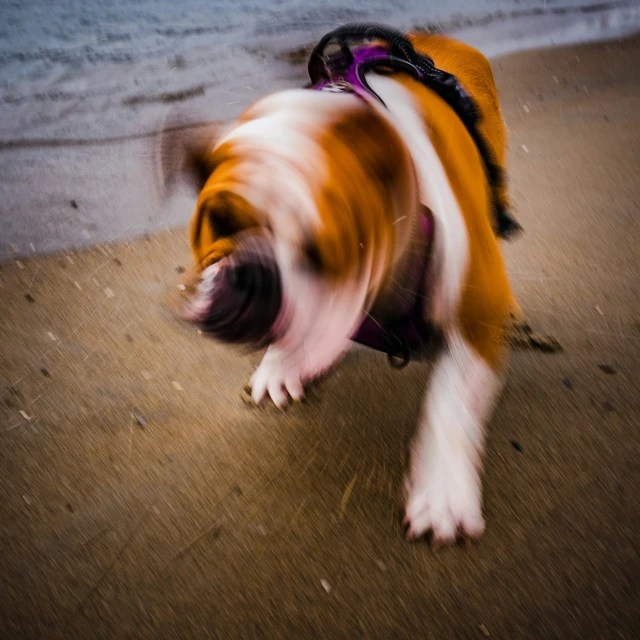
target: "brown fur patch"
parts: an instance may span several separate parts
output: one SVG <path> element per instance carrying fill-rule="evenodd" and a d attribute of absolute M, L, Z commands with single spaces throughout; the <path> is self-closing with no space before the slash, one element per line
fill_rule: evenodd
<path fill-rule="evenodd" d="M 479 125 L 479 131 L 488 143 L 498 167 L 506 168 L 507 138 L 506 129 L 500 107 L 499 100 L 491 65 L 484 55 L 470 46 L 441 34 L 417 34 L 409 37 L 416 50 L 431 57 L 436 67 L 455 75 L 473 98 L 482 116 Z M 511 208 L 506 183 L 498 190 L 499 202 L 507 211 Z"/>
<path fill-rule="evenodd" d="M 484 360 L 496 369 L 501 367 L 506 350 L 505 329 L 509 321 L 509 315 L 515 306 L 497 239 L 492 229 L 489 188 L 484 168 L 478 151 L 463 124 L 445 102 L 418 82 L 406 76 L 397 77 L 415 96 L 421 105 L 427 130 L 443 165 L 463 215 L 468 235 L 470 258 L 458 311 L 458 319 L 464 336 Z M 424 35 L 411 38 L 416 49 L 432 57 L 436 66 L 456 75 L 473 98 L 481 111 L 482 121 L 480 129 L 491 147 L 500 166 L 504 166 L 506 151 L 506 133 L 499 107 L 497 93 L 489 63 L 484 56 L 473 48 L 441 35 Z M 506 188 L 500 192 L 503 203 L 507 202 Z"/>
<path fill-rule="evenodd" d="M 327 275 L 337 277 L 346 275 L 360 263 L 362 254 L 367 250 L 373 250 L 377 260 L 386 265 L 392 258 L 398 233 L 403 227 L 396 229 L 394 222 L 397 215 L 415 205 L 414 175 L 410 158 L 398 134 L 372 107 L 363 104 L 357 109 L 345 110 L 344 116 L 329 129 L 320 141 L 328 171 L 328 179 L 319 187 L 318 204 L 322 225 L 315 239 Z"/>
<path fill-rule="evenodd" d="M 196 210 L 191 222 L 190 233 L 192 250 L 198 267 L 202 270 L 230 254 L 234 247 L 234 235 L 241 231 L 258 225 L 258 218 L 252 206 L 237 193 L 242 177 L 239 173 L 239 159 L 234 156 L 231 143 L 225 143 L 213 154 L 211 161 L 215 168 L 205 184 L 199 196 Z"/>

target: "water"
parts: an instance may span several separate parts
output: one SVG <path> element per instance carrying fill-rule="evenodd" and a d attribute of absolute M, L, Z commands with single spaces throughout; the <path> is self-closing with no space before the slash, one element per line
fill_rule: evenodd
<path fill-rule="evenodd" d="M 305 82 L 304 65 L 291 66 L 285 52 L 314 43 L 322 34 L 344 22 L 367 20 L 384 22 L 402 28 L 439 28 L 456 33 L 489 55 L 538 46 L 611 37 L 636 32 L 640 27 L 640 0 L 594 4 L 595 0 L 330 0 L 322 2 L 307 0 L 0 0 L 0 147 L 22 140 L 67 139 L 79 140 L 135 135 L 154 128 L 162 114 L 177 103 L 188 108 L 201 119 L 229 119 L 260 95 L 277 88 Z"/>

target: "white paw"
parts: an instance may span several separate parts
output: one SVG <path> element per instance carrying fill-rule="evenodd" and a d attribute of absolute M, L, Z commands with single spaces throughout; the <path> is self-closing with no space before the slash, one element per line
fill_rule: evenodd
<path fill-rule="evenodd" d="M 251 397 L 256 404 L 260 404 L 265 398 L 271 398 L 275 405 L 282 408 L 288 404 L 289 400 L 298 401 L 302 399 L 304 395 L 301 369 L 296 363 L 282 358 L 272 357 L 267 353 L 258 367 L 253 374 L 250 381 Z"/>
<path fill-rule="evenodd" d="M 433 546 L 452 544 L 458 539 L 466 541 L 480 537 L 485 527 L 482 512 L 482 491 L 479 473 L 474 464 L 463 455 L 457 456 L 449 451 L 443 455 L 442 451 L 434 450 L 423 459 L 417 457 L 413 460 L 406 486 L 407 493 L 404 523 L 407 528 L 407 539 L 415 539 L 431 533 Z"/>

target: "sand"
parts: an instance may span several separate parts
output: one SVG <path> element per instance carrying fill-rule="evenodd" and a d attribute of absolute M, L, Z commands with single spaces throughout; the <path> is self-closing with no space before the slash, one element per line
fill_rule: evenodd
<path fill-rule="evenodd" d="M 133 241 L 1 264 L 0 375 L 0 637 L 67 638 L 119 637 L 528 638 L 635 638 L 640 628 L 639 591 L 640 318 L 639 247 L 640 38 L 620 42 L 519 54 L 493 61 L 511 139 L 511 184 L 518 217 L 527 233 L 505 248 L 515 290 L 533 328 L 556 336 L 565 350 L 551 355 L 529 350 L 514 352 L 507 388 L 491 424 L 485 473 L 487 533 L 478 544 L 434 553 L 426 543 L 404 542 L 397 501 L 407 443 L 416 422 L 428 372 L 428 362 L 392 371 L 381 354 L 354 349 L 333 375 L 311 389 L 309 401 L 284 413 L 249 408 L 239 391 L 259 358 L 211 342 L 177 319 L 179 268 L 190 265 L 186 233 L 180 229 Z M 48 184 L 44 174 L 37 187 L 45 205 L 49 191 L 82 200 L 86 182 Z"/>

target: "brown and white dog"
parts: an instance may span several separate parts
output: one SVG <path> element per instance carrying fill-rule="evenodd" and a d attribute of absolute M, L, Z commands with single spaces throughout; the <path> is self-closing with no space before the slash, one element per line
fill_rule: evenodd
<path fill-rule="evenodd" d="M 393 310 L 412 254 L 420 250 L 418 222 L 427 208 L 436 223 L 424 317 L 441 331 L 446 343 L 437 359 L 412 447 L 406 483 L 405 521 L 410 539 L 431 532 L 436 543 L 450 543 L 458 537 L 478 537 L 483 531 L 481 465 L 486 426 L 501 389 L 507 354 L 506 329 L 515 306 L 491 218 L 490 188 L 480 154 L 466 128 L 448 104 L 421 83 L 404 74 L 382 75 L 371 73 L 367 80 L 386 106 L 348 94 L 299 89 L 274 93 L 254 103 L 222 137 L 185 155 L 202 180 L 191 232 L 192 249 L 202 281 L 188 317 L 214 329 L 223 339 L 269 343 L 265 356 L 251 378 L 251 394 L 256 404 L 269 399 L 279 407 L 302 398 L 304 385 L 331 367 L 348 350 L 350 339 L 365 315 L 375 308 L 377 318 Z M 442 35 L 409 36 L 416 50 L 431 57 L 436 67 L 455 75 L 475 102 L 483 117 L 479 128 L 500 167 L 505 167 L 505 130 L 490 64 L 479 51 Z M 179 157 L 179 149 L 165 148 L 163 153 Z M 502 205 L 508 205 L 504 187 L 499 193 Z"/>

